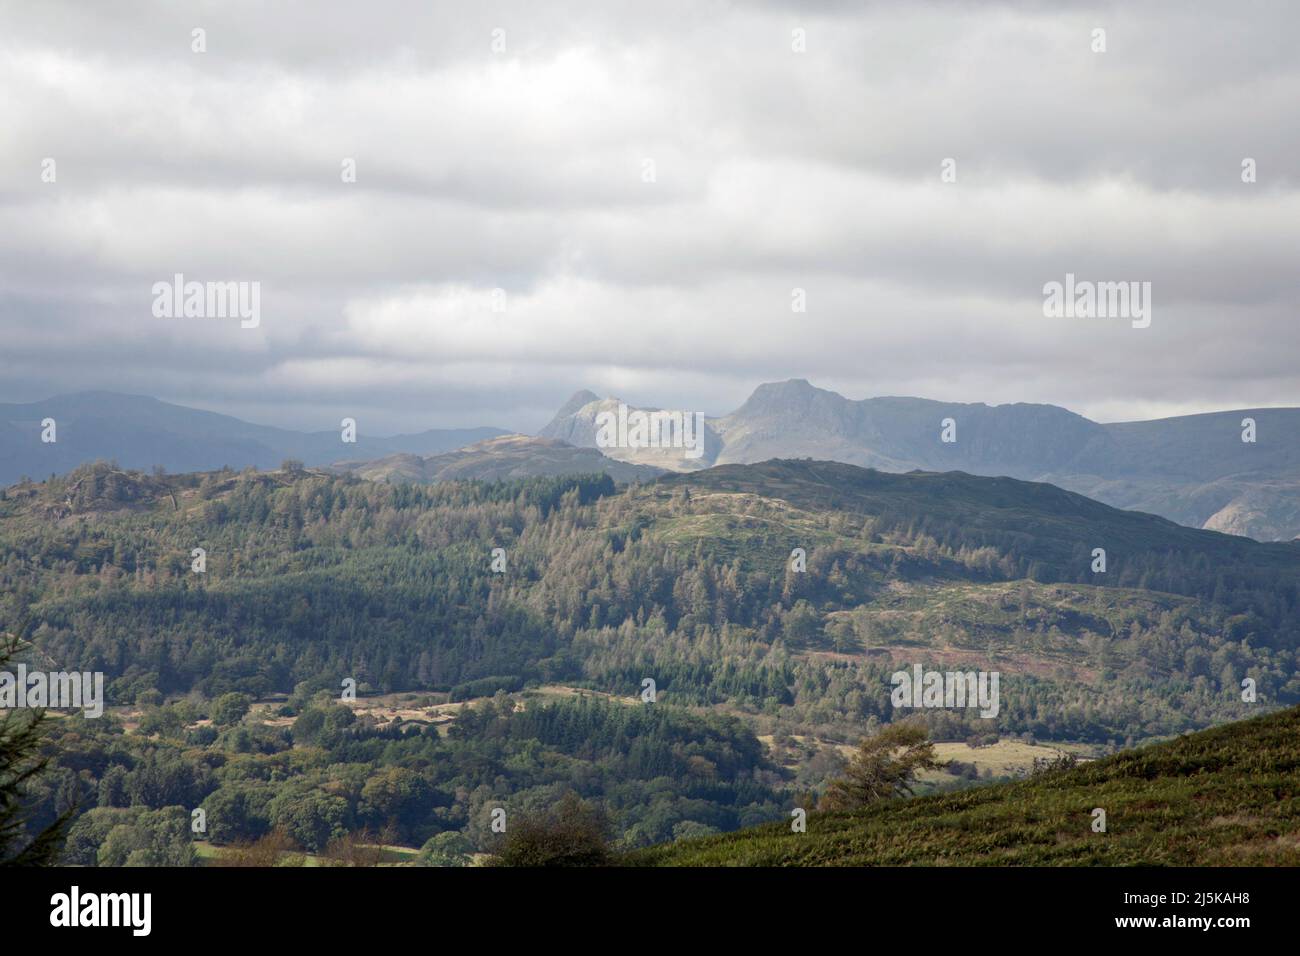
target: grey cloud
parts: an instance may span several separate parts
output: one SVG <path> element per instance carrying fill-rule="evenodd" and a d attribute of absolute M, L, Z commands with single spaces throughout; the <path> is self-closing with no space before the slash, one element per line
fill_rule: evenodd
<path fill-rule="evenodd" d="M 300 428 L 352 407 L 385 432 L 465 424 L 536 429 L 579 386 L 617 393 L 631 401 L 728 412 L 760 381 L 803 376 L 856 397 L 893 392 L 964 401 L 1052 401 L 1107 419 L 1228 406 L 1297 403 L 1294 249 L 1300 248 L 1300 127 L 1294 116 L 1300 81 L 1291 41 L 1300 15 L 1288 3 L 1006 4 L 655 4 L 211 3 L 44 4 L 6 7 L 0 80 L 11 91 L 0 133 L 0 400 L 24 400 L 86 387 L 145 393 Z M 1157 309 L 1151 329 L 1044 320 L 1040 287 L 1070 270 L 1083 278 L 1151 280 Z M 152 318 L 149 287 L 179 271 L 191 278 L 260 280 L 266 317 L 257 331 Z M 496 287 L 510 294 L 506 315 L 488 313 L 484 297 Z M 190 53 L 189 30 L 207 28 L 209 53 Z M 958 183 L 939 184 L 939 160 L 957 159 Z M 808 289 L 809 313 L 790 314 L 793 286 Z M 1259 161 L 1259 183 L 1240 182 L 1242 156 Z M 1107 29 L 1108 53 L 1088 51 L 1091 27 Z M 341 158 L 357 158 L 358 183 L 339 182 Z M 58 183 L 40 182 L 42 158 L 58 160 Z M 807 29 L 808 53 L 790 52 L 792 28 Z M 491 54 L 493 28 L 507 29 L 507 54 Z M 655 160 L 656 182 L 640 180 L 645 158 Z"/>

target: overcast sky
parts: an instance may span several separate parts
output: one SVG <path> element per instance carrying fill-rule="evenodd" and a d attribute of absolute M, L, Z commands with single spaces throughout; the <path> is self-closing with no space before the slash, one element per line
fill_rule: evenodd
<path fill-rule="evenodd" d="M 484 424 L 533 431 L 581 386 L 642 404 L 727 413 L 762 382 L 801 377 L 854 398 L 901 394 L 960 401 L 1057 403 L 1106 422 L 1241 406 L 1299 404 L 1300 180 L 1300 5 L 1290 2 L 1095 4 L 590 2 L 24 2 L 0 0 L 0 401 L 28 401 L 83 388 L 137 392 L 284 427 L 333 428 L 344 413 L 376 432 Z M 1043 317 L 1043 285 L 1070 272 L 1084 280 L 1152 282 L 1152 323 Z M 152 285 L 178 273 L 193 281 L 259 281 L 262 321 L 154 317 Z M 807 312 L 791 312 L 793 288 L 806 289 Z M 1256 160 L 1257 183 L 1242 183 L 1242 159 Z M 945 158 L 955 159 L 957 182 L 940 181 Z M 343 160 L 356 160 L 356 183 L 343 182 Z M 206 53 L 193 52 L 195 28 L 206 30 Z M 1105 29 L 1105 53 L 1093 52 L 1095 28 Z M 493 311 L 493 289 L 505 290 L 505 311 Z"/>

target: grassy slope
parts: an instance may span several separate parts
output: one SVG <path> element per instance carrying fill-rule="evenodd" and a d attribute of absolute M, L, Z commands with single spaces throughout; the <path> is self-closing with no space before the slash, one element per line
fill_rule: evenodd
<path fill-rule="evenodd" d="M 853 813 L 809 814 L 807 833 L 795 834 L 785 822 L 631 853 L 629 864 L 670 866 L 989 865 L 1300 865 L 1300 708 L 1293 708 L 1120 754 L 1053 776 L 979 788 L 956 794 L 894 801 Z M 1107 833 L 1093 833 L 1091 812 L 1096 806 L 1107 810 Z"/>

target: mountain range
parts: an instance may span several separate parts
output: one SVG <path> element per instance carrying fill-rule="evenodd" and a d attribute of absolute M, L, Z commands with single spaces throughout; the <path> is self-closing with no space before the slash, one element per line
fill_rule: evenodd
<path fill-rule="evenodd" d="M 666 456 L 661 449 L 603 448 L 604 453 L 620 460 L 686 471 L 717 465 L 803 457 L 838 461 L 891 472 L 960 470 L 974 475 L 1003 476 L 1051 483 L 1117 507 L 1157 514 L 1185 525 L 1269 540 L 1288 540 L 1300 534 L 1300 408 L 1245 409 L 1137 422 L 1101 424 L 1054 405 L 1020 403 L 996 406 L 893 397 L 852 400 L 799 379 L 759 386 L 741 407 L 722 417 L 708 419 L 702 457 Z M 617 407 L 618 402 L 583 390 L 568 401 L 540 434 L 584 446 L 596 446 L 597 415 Z M 1255 421 L 1255 442 L 1243 441 L 1244 418 Z M 950 441 L 943 441 L 944 421 L 951 420 Z"/>
<path fill-rule="evenodd" d="M 287 458 L 336 468 L 369 479 L 426 482 L 606 472 L 619 482 L 650 478 L 665 471 L 691 471 L 718 465 L 803 457 L 838 461 L 891 472 L 954 471 L 1051 483 L 1116 507 L 1153 513 L 1182 524 L 1267 540 L 1287 540 L 1300 536 L 1300 408 L 1243 409 L 1146 421 L 1102 424 L 1055 405 L 1019 403 L 996 406 L 901 397 L 852 399 L 797 379 L 759 386 L 739 408 L 721 417 L 705 417 L 702 454 L 693 458 L 674 448 L 600 447 L 601 413 L 617 414 L 621 400 L 582 389 L 566 402 L 535 438 L 488 427 L 435 430 L 380 438 L 360 429 L 355 444 L 343 444 L 339 431 L 301 432 L 261 425 L 140 396 L 91 391 L 33 403 L 0 405 L 0 484 L 65 472 L 92 459 L 110 459 L 129 469 L 161 465 L 172 471 L 214 470 L 223 466 L 274 468 Z M 41 443 L 41 421 L 57 420 L 57 443 Z M 1242 441 L 1245 419 L 1253 420 L 1255 442 Z"/>

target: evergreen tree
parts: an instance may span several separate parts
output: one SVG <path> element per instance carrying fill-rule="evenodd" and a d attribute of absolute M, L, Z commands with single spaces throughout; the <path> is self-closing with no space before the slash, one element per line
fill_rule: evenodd
<path fill-rule="evenodd" d="M 61 852 L 65 828 L 73 812 L 71 808 L 32 838 L 28 838 L 25 825 L 27 814 L 24 803 L 26 785 L 45 770 L 48 759 L 40 753 L 42 711 L 15 711 L 0 715 L 0 866 L 32 866 L 53 865 Z M 4 670 L 19 645 L 16 638 L 7 635 L 0 638 L 0 670 Z"/>
<path fill-rule="evenodd" d="M 837 810 L 857 809 L 876 802 L 911 793 L 918 772 L 927 769 L 940 769 L 944 764 L 935 759 L 933 747 L 924 724 L 912 721 L 904 721 L 888 725 L 876 735 L 864 739 L 848 765 L 845 777 L 831 782 L 822 803 L 824 809 Z"/>

